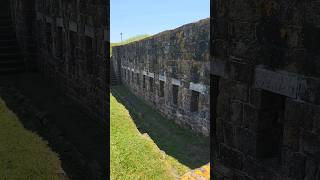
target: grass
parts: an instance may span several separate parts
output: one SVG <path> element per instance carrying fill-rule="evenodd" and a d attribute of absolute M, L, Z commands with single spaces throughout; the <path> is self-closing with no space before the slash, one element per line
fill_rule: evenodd
<path fill-rule="evenodd" d="M 112 47 L 114 46 L 118 46 L 127 44 L 132 42 L 141 40 L 150 36 L 151 35 L 145 34 L 141 34 L 143 35 L 138 35 L 130 38 L 121 42 L 114 43 L 110 43 L 110 57 L 112 54 Z"/>
<path fill-rule="evenodd" d="M 56 180 L 67 179 L 62 173 L 61 163 L 58 157 L 55 153 L 51 151 L 46 142 L 42 140 L 39 136 L 25 129 L 18 119 L 16 115 L 8 109 L 4 101 L 0 97 L 0 175 L 1 179 L 16 180 L 20 179 L 33 180 Z"/>
<path fill-rule="evenodd" d="M 110 155 L 111 159 L 110 164 L 111 179 L 160 179 L 176 179 L 176 175 L 179 175 L 189 170 L 189 169 L 170 156 L 162 154 L 153 141 L 146 136 L 141 135 L 136 126 L 129 113 L 124 106 L 117 101 L 114 96 L 110 95 L 110 103 L 111 107 L 110 112 Z"/>
<path fill-rule="evenodd" d="M 134 177 L 138 175 L 147 179 L 151 177 L 157 177 L 151 179 L 172 179 L 170 175 L 173 172 L 178 175 L 182 175 L 191 169 L 199 167 L 209 162 L 210 156 L 210 151 L 209 138 L 194 135 L 190 132 L 179 127 L 169 120 L 162 116 L 122 86 L 115 86 L 110 90 L 117 99 L 111 96 L 110 112 L 111 116 L 110 122 L 111 126 L 111 175 L 112 179 L 130 179 L 129 176 Z M 147 133 L 152 140 L 146 140 L 146 138 L 141 137 L 140 133 Z M 165 152 L 165 158 L 163 158 L 158 148 Z"/>

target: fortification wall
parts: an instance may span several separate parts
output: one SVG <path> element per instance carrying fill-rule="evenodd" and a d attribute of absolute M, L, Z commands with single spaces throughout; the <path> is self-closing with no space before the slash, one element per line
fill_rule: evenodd
<path fill-rule="evenodd" d="M 195 23 L 188 24 L 174 30 L 166 31 L 145 39 L 125 45 L 113 47 L 113 54 L 112 61 L 117 73 L 121 75 L 122 83 L 135 94 L 143 99 L 149 104 L 170 119 L 183 126 L 187 126 L 196 132 L 209 135 L 210 126 L 209 123 L 209 85 L 210 81 L 209 77 L 210 73 L 209 48 L 209 27 L 210 29 L 209 18 Z"/>
<path fill-rule="evenodd" d="M 320 104 L 319 87 L 320 83 L 319 72 L 320 23 L 319 19 L 320 11 L 320 1 L 247 1 L 243 0 L 233 1 L 223 1 L 217 0 L 212 3 L 213 24 L 211 34 L 213 38 L 211 49 L 213 54 L 211 67 L 212 81 L 211 101 L 213 106 L 211 111 L 215 114 L 211 121 L 215 127 L 213 131 L 215 142 L 212 147 L 217 153 L 217 162 L 214 166 L 215 179 L 237 179 L 273 180 L 294 179 L 298 180 L 307 179 L 320 179 L 319 157 L 320 147 Z"/>
<path fill-rule="evenodd" d="M 87 108 L 89 113 L 96 116 L 106 122 L 107 116 L 107 100 L 108 96 L 107 92 L 107 65 L 106 61 L 109 48 L 109 21 L 108 17 L 109 9 L 109 2 L 105 1 L 81 0 L 70 0 L 66 1 L 60 0 L 55 1 L 37 0 L 31 1 L 11 0 L 12 7 L 17 27 L 17 36 L 20 37 L 20 41 L 25 51 L 28 51 L 27 45 L 33 44 L 23 38 L 30 34 L 36 47 L 36 65 L 41 72 L 56 83 L 68 95 Z M 26 21 L 27 14 L 32 14 L 30 19 Z"/>

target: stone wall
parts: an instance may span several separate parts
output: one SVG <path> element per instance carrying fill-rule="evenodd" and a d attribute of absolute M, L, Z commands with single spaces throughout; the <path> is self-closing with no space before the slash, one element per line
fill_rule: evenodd
<path fill-rule="evenodd" d="M 33 0 L 26 1 L 14 0 L 4 0 L 10 2 L 10 6 L 12 10 L 11 13 L 11 17 L 15 25 L 16 33 L 24 58 L 26 62 L 26 67 L 30 70 L 34 70 L 36 66 L 36 53 L 35 30 L 35 7 L 34 5 L 35 1 Z"/>
<path fill-rule="evenodd" d="M 168 118 L 185 127 L 188 127 L 193 130 L 204 135 L 209 135 L 210 126 L 209 123 L 209 96 L 210 71 L 209 50 L 209 18 L 195 23 L 188 24 L 173 30 L 163 32 L 145 39 L 125 45 L 113 47 L 113 54 L 112 61 L 117 74 L 121 76 L 122 83 L 135 94 L 140 97 Z"/>
<path fill-rule="evenodd" d="M 214 166 L 215 179 L 232 179 L 281 180 L 285 179 L 308 180 L 320 178 L 320 100 L 319 91 L 320 25 L 319 17 L 320 11 L 320 1 L 247 1 L 243 0 L 233 1 L 225 1 L 217 0 L 212 2 L 212 29 L 211 34 L 213 38 L 211 49 L 213 55 L 211 67 L 212 90 L 211 94 L 212 110 L 213 114 L 212 121 L 214 128 L 213 136 L 215 143 L 211 146 L 217 154 L 217 162 Z"/>
<path fill-rule="evenodd" d="M 36 60 L 35 64 L 44 75 L 53 80 L 67 94 L 88 109 L 88 112 L 97 117 L 105 122 L 107 118 L 107 101 L 108 93 L 106 93 L 108 80 L 107 75 L 107 62 L 109 47 L 109 2 L 105 1 L 91 0 L 70 0 L 66 1 L 60 0 L 55 1 L 41 0 L 28 1 L 16 0 L 11 0 L 12 14 L 16 23 L 17 35 L 25 52 L 29 51 L 27 47 L 31 44 L 25 37 L 31 37 L 36 47 Z"/>

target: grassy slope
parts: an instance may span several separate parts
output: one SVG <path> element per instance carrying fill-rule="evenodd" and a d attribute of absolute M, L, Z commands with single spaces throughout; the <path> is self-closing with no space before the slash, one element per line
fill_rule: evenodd
<path fill-rule="evenodd" d="M 197 168 L 203 165 L 208 163 L 210 158 L 210 139 L 202 136 L 198 136 L 186 129 L 183 129 L 178 126 L 172 121 L 164 117 L 157 112 L 148 105 L 146 105 L 144 101 L 137 97 L 127 89 L 123 86 L 114 86 L 112 90 L 117 92 L 126 98 L 129 102 L 127 108 L 134 117 L 135 123 L 141 133 L 147 132 L 161 150 L 165 151 L 169 155 L 176 158 L 180 162 L 185 165 L 192 169 Z"/>
<path fill-rule="evenodd" d="M 142 35 L 138 35 L 130 38 L 122 42 L 115 43 L 111 43 L 110 46 L 110 55 L 112 55 L 112 48 L 113 46 L 117 46 L 127 44 L 132 42 L 141 40 L 150 36 L 151 35 L 143 34 Z"/>
<path fill-rule="evenodd" d="M 42 140 L 39 136 L 23 128 L 23 126 L 18 120 L 15 114 L 10 111 L 6 106 L 3 100 L 0 97 L 0 177 L 4 179 L 21 179 L 44 180 L 56 180 L 67 179 L 61 175 L 62 170 L 60 161 L 58 157 L 55 153 L 51 151 L 46 142 Z"/>
<path fill-rule="evenodd" d="M 181 175 L 189 169 L 173 158 L 169 156 L 161 154 L 159 150 L 152 140 L 141 135 L 136 126 L 129 113 L 122 104 L 121 104 L 110 94 L 110 154 L 111 158 L 110 165 L 111 179 L 167 179 L 165 180 L 175 179 L 175 173 Z"/>

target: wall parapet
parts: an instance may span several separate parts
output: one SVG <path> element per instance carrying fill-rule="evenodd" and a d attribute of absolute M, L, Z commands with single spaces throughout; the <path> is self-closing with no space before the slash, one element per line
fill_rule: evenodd
<path fill-rule="evenodd" d="M 210 84 L 209 31 L 209 19 L 199 21 L 182 26 L 173 30 L 165 31 L 142 40 L 119 46 L 113 47 L 113 54 L 112 58 L 118 74 L 121 74 L 121 80 L 133 93 L 142 98 L 148 103 L 164 115 L 182 126 L 188 127 L 198 133 L 208 136 L 210 130 L 209 115 L 210 98 L 209 88 Z"/>

